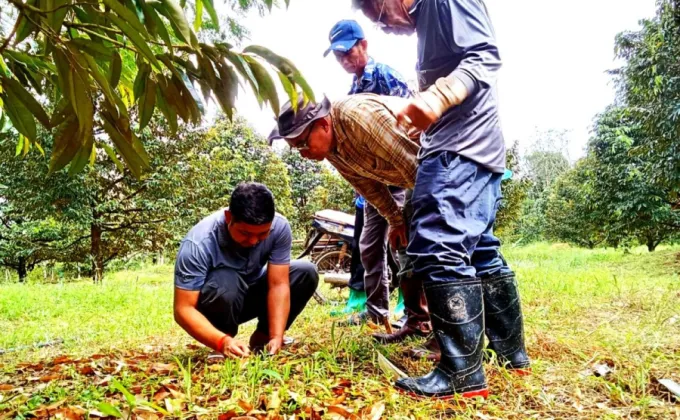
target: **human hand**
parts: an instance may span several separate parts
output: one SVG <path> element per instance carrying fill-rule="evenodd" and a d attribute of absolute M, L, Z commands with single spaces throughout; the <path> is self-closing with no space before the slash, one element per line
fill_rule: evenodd
<path fill-rule="evenodd" d="M 388 232 L 388 236 L 391 247 L 395 250 L 398 250 L 406 247 L 407 245 L 406 225 L 403 222 L 402 224 L 395 226 L 390 225 Z"/>
<path fill-rule="evenodd" d="M 232 337 L 228 336 L 223 342 L 222 348 L 218 350 L 228 357 L 235 358 L 246 357 L 250 355 L 250 350 L 247 344 L 242 341 Z"/>
<path fill-rule="evenodd" d="M 468 97 L 469 93 L 465 84 L 456 77 L 445 77 L 437 79 L 435 83 L 426 90 L 420 93 L 405 106 L 397 115 L 397 120 L 399 124 L 406 127 L 411 126 L 425 131 L 444 114 L 449 108 L 460 105 Z"/>
<path fill-rule="evenodd" d="M 283 346 L 283 337 L 275 337 L 271 339 L 270 340 L 267 345 L 267 349 L 270 355 L 273 355 L 279 352 Z"/>
<path fill-rule="evenodd" d="M 407 129 L 414 127 L 419 130 L 424 131 L 440 118 L 421 98 L 414 98 L 401 110 L 397 114 L 396 118 L 399 125 Z"/>

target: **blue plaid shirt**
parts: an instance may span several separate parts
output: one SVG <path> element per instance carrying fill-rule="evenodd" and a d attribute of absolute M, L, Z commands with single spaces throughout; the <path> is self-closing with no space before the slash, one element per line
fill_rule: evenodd
<path fill-rule="evenodd" d="M 382 63 L 377 63 L 370 57 L 360 81 L 355 74 L 353 81 L 352 87 L 349 93 L 351 95 L 359 93 L 372 93 L 381 95 L 402 97 L 407 98 L 413 96 L 404 78 L 394 69 Z"/>

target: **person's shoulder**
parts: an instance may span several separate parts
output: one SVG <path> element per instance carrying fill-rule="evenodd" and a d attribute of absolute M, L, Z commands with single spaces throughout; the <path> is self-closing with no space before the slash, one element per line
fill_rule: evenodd
<path fill-rule="evenodd" d="M 384 77 L 389 76 L 401 78 L 401 74 L 395 69 L 387 64 L 379 62 L 376 62 L 375 67 L 374 74 L 378 74 Z"/>
<path fill-rule="evenodd" d="M 292 234 L 292 229 L 290 224 L 286 217 L 277 212 L 274 219 L 272 223 L 271 232 L 271 238 L 275 241 L 282 238 L 289 238 Z"/>
<path fill-rule="evenodd" d="M 210 240 L 214 238 L 214 234 L 219 228 L 219 227 L 224 225 L 224 213 L 225 209 L 221 209 L 207 216 L 197 223 L 187 234 L 184 239 L 186 241 L 190 241 L 196 244 L 200 244 L 207 240 Z"/>
<path fill-rule="evenodd" d="M 272 227 L 272 229 L 279 230 L 283 230 L 290 229 L 290 223 L 286 217 L 281 214 L 277 212 L 276 211 Z"/>

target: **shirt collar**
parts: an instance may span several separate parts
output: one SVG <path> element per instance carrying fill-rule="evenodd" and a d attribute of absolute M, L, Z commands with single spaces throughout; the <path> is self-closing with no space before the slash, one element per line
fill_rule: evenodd
<path fill-rule="evenodd" d="M 360 81 L 355 74 L 353 81 L 355 89 L 366 83 L 369 83 L 373 81 L 373 74 L 375 70 L 376 64 L 372 57 L 369 56 L 369 58 L 365 67 Z"/>
<path fill-rule="evenodd" d="M 228 227 L 226 221 L 226 217 L 222 211 L 221 222 L 222 223 L 218 223 L 217 232 L 217 237 L 219 246 L 224 249 L 228 248 L 232 241 L 230 235 L 228 231 Z"/>

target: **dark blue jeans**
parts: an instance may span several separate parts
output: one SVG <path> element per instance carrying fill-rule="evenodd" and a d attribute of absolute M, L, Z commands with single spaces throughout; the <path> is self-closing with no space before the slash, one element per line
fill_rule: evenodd
<path fill-rule="evenodd" d="M 500 186 L 502 174 L 495 173 L 468 159 L 451 152 L 442 152 L 427 157 L 419 165 L 412 201 L 414 213 L 411 229 L 411 238 L 407 251 L 414 264 L 414 275 L 421 277 L 424 282 L 450 282 L 478 277 L 482 278 L 512 273 L 499 252 L 500 243 L 493 233 L 493 225 L 501 196 Z"/>

